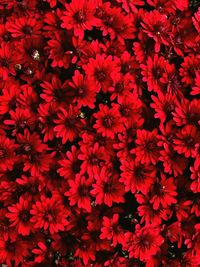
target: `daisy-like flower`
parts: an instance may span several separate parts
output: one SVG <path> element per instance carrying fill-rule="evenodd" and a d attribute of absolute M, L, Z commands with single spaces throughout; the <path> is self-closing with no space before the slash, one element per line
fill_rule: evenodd
<path fill-rule="evenodd" d="M 110 207 L 111 207 L 113 203 L 123 203 L 124 201 L 124 196 L 123 198 L 124 193 L 124 189 L 122 184 L 119 180 L 118 174 L 116 173 L 111 172 L 104 166 L 103 168 L 102 166 L 100 173 L 97 175 L 95 175 L 96 183 L 92 184 L 93 188 L 90 193 L 96 198 L 95 202 L 97 203 L 95 204 L 104 204 Z"/>
<path fill-rule="evenodd" d="M 85 124 L 85 120 L 81 119 L 79 116 L 80 112 L 78 108 L 71 105 L 67 108 L 69 109 L 60 108 L 57 114 L 58 118 L 59 119 L 55 119 L 54 121 L 56 125 L 54 128 L 54 130 L 56 134 L 57 137 L 61 137 L 62 139 L 62 143 L 65 144 L 69 139 L 69 141 L 73 141 L 78 135 L 79 133 L 83 128 Z"/>
<path fill-rule="evenodd" d="M 68 183 L 70 187 L 69 192 L 68 190 L 65 194 L 65 196 L 68 196 L 70 203 L 71 206 L 77 205 L 78 207 L 78 208 L 86 210 L 87 212 L 91 212 L 92 207 L 91 204 L 90 191 L 91 183 L 91 179 L 86 179 L 85 177 L 78 174 L 77 174 L 75 178 L 75 180 L 69 180 Z"/>
<path fill-rule="evenodd" d="M 30 127 L 30 129 L 34 129 L 35 119 L 35 117 L 31 114 L 29 110 L 20 108 L 16 108 L 14 112 L 12 109 L 9 113 L 11 118 L 10 119 L 6 119 L 4 122 L 5 125 L 9 125 L 12 129 L 13 127 L 12 134 L 14 136 L 19 132 L 25 128 L 28 127 Z"/>
<path fill-rule="evenodd" d="M 153 204 L 153 208 L 157 210 L 160 206 L 161 204 L 161 207 L 166 208 L 171 205 L 177 203 L 177 201 L 175 197 L 177 196 L 176 188 L 173 178 L 169 178 L 167 179 L 165 175 L 162 172 L 161 175 L 161 180 L 154 184 L 151 191 L 152 196 L 149 202 Z"/>
<path fill-rule="evenodd" d="M 154 11 L 151 11 L 145 15 L 142 23 L 141 24 L 144 29 L 143 30 L 147 35 L 155 40 L 155 51 L 157 54 L 160 50 L 161 43 L 162 44 L 169 46 L 170 28 L 170 24 L 166 17 L 166 15 L 162 14 L 158 11 L 156 10 L 152 10 Z"/>
<path fill-rule="evenodd" d="M 23 17 L 17 18 L 13 21 L 9 23 L 8 28 L 9 32 L 11 33 L 12 37 L 16 38 L 39 37 L 37 36 L 41 35 L 41 29 L 43 24 L 41 20 L 36 20 L 36 18 L 32 18 L 27 16 L 28 17 Z"/>
<path fill-rule="evenodd" d="M 200 143 L 200 135 L 198 129 L 194 126 L 190 125 L 186 125 L 181 131 L 177 132 L 176 137 L 173 141 L 174 143 L 174 148 L 178 153 L 179 154 L 184 154 L 186 158 L 191 157 L 195 158 L 197 155 L 198 151 L 198 147 Z"/>
<path fill-rule="evenodd" d="M 57 171 L 58 173 L 66 179 L 70 179 L 71 180 L 75 179 L 77 173 L 78 174 L 79 172 L 81 167 L 81 163 L 82 163 L 78 158 L 79 153 L 80 155 L 80 151 L 74 146 L 72 146 L 71 149 L 71 151 L 67 151 L 66 154 L 66 158 L 63 159 L 58 161 L 58 162 L 60 166 Z"/>
<path fill-rule="evenodd" d="M 120 181 L 124 183 L 125 187 L 125 191 L 127 192 L 130 190 L 133 194 L 137 191 L 141 191 L 143 194 L 147 194 L 150 189 L 150 187 L 155 181 L 156 177 L 156 173 L 155 168 L 151 165 L 144 165 L 140 163 L 136 163 L 135 160 L 131 159 L 129 161 L 123 160 L 121 165 L 120 168 L 122 172 L 121 174 Z"/>
<path fill-rule="evenodd" d="M 70 41 L 68 34 L 67 36 L 65 32 L 57 33 L 59 32 L 55 32 L 55 37 L 47 42 L 50 49 L 50 51 L 49 58 L 53 60 L 52 61 L 51 66 L 55 68 L 56 67 L 64 67 L 65 69 L 69 68 L 70 64 L 76 62 L 76 56 L 74 56 L 73 46 L 71 40 Z"/>
<path fill-rule="evenodd" d="M 92 30 L 93 27 L 99 25 L 99 19 L 94 16 L 95 14 L 95 1 L 93 0 L 81 0 L 77 2 L 76 0 L 72 0 L 71 4 L 66 4 L 65 6 L 66 10 L 62 19 L 63 20 L 62 27 L 67 29 L 68 30 L 72 30 L 73 28 L 75 36 L 79 36 L 80 39 L 83 39 L 85 30 Z"/>
<path fill-rule="evenodd" d="M 109 107 L 105 105 L 101 104 L 99 106 L 99 111 L 93 115 L 96 119 L 96 122 L 93 127 L 97 130 L 97 132 L 101 134 L 103 137 L 107 137 L 113 139 L 114 139 L 116 133 L 118 133 L 123 132 L 124 128 L 123 121 L 120 115 L 117 105 L 113 105 L 112 108 L 109 109 Z"/>
<path fill-rule="evenodd" d="M 55 102 L 51 102 L 47 103 L 41 104 L 40 105 L 38 109 L 38 114 L 40 115 L 39 120 L 42 125 L 42 132 L 44 135 L 44 139 L 43 137 L 44 142 L 51 141 L 52 141 L 55 136 L 54 128 L 56 124 L 55 123 L 54 121 L 57 117 L 57 113 L 58 107 Z"/>
<path fill-rule="evenodd" d="M 38 201 L 33 205 L 31 210 L 30 211 L 30 212 L 32 216 L 31 220 L 30 220 L 33 225 L 35 229 L 40 229 L 49 230 L 50 234 L 53 234 L 58 232 L 59 231 L 64 231 L 65 226 L 68 224 L 67 218 L 69 214 L 69 212 L 63 205 L 60 198 L 53 196 L 50 198 L 46 198 L 46 197 L 42 195 L 39 201 Z"/>
<path fill-rule="evenodd" d="M 99 143 L 95 142 L 93 147 L 83 146 L 80 147 L 80 154 L 78 155 L 78 159 L 82 160 L 83 162 L 81 165 L 81 173 L 86 173 L 91 177 L 99 171 L 103 162 L 107 162 L 109 159 L 110 158 L 108 154 L 105 153 L 105 149 L 103 146 L 99 146 Z"/>
<path fill-rule="evenodd" d="M 69 86 L 74 92 L 74 102 L 77 103 L 77 107 L 80 108 L 83 106 L 85 107 L 88 106 L 88 107 L 93 109 L 95 107 L 96 95 L 96 87 L 94 83 L 89 79 L 84 77 L 79 71 L 75 71 L 73 78 L 72 76 L 72 81 L 69 82 Z"/>
<path fill-rule="evenodd" d="M 147 82 L 149 92 L 150 91 L 160 91 L 162 85 L 161 84 L 161 78 L 163 77 L 167 63 L 163 56 L 159 57 L 158 54 L 155 54 L 153 58 L 152 57 L 148 57 L 146 65 L 142 64 L 141 65 L 142 73 L 144 82 Z"/>
<path fill-rule="evenodd" d="M 87 65 L 83 65 L 83 69 L 85 70 L 86 74 L 89 78 L 96 86 L 96 92 L 99 92 L 101 88 L 103 92 L 107 92 L 108 88 L 112 85 L 112 77 L 114 77 L 119 71 L 119 67 L 117 67 L 116 63 L 112 60 L 112 56 L 104 57 L 106 56 L 100 55 L 98 54 L 95 59 L 93 58 L 90 59 L 88 64 Z"/>
<path fill-rule="evenodd" d="M 13 163 L 14 165 L 15 157 L 16 153 L 15 152 L 18 145 L 15 144 L 14 140 L 11 140 L 5 136 L 1 135 L 0 136 L 0 168 L 4 170 L 8 169 L 12 169 Z"/>
<path fill-rule="evenodd" d="M 131 152 L 132 153 L 136 155 L 136 160 L 137 162 L 141 162 L 143 164 L 148 164 L 153 163 L 151 164 L 155 165 L 158 159 L 160 154 L 159 152 L 160 148 L 157 146 L 158 138 L 157 133 L 157 129 L 155 129 L 151 132 L 146 130 L 142 130 L 138 129 L 137 132 L 137 138 L 135 142 L 136 144 L 136 148 L 132 149 Z"/>
<path fill-rule="evenodd" d="M 124 242 L 124 233 L 120 226 L 119 225 L 119 214 L 114 214 L 112 218 L 110 220 L 109 218 L 104 216 L 103 219 L 101 231 L 100 238 L 103 239 L 111 240 L 112 243 L 114 247 L 119 243 L 119 244 L 123 244 Z"/>
<path fill-rule="evenodd" d="M 138 225 L 137 224 L 135 233 L 129 237 L 131 235 L 127 235 L 128 243 L 130 244 L 128 249 L 130 258 L 131 257 L 138 258 L 143 261 L 145 260 L 146 261 L 147 260 L 153 255 L 160 251 L 160 247 L 164 241 L 164 239 L 160 234 L 160 230 L 161 229 L 150 226 L 146 226 L 142 228 Z"/>
<path fill-rule="evenodd" d="M 11 85 L 8 88 L 6 87 L 2 89 L 2 94 L 0 96 L 0 114 L 5 114 L 11 110 L 9 109 L 14 109 L 16 108 L 17 98 L 19 96 L 20 92 L 19 86 L 15 84 Z"/>
<path fill-rule="evenodd" d="M 0 77 L 4 80 L 5 80 L 9 77 L 7 76 L 11 74 L 14 76 L 16 75 L 16 72 L 15 65 L 20 63 L 18 54 L 14 51 L 14 47 L 11 46 L 6 43 L 2 43 L 0 49 Z"/>
<path fill-rule="evenodd" d="M 154 108 L 154 109 L 156 113 L 154 116 L 156 118 L 160 119 L 161 123 L 163 123 L 168 119 L 172 118 L 172 113 L 175 109 L 176 106 L 178 102 L 176 96 L 168 93 L 168 94 L 163 95 L 165 94 L 161 93 L 162 92 L 158 93 L 158 97 L 152 95 L 151 99 L 155 102 L 151 104 L 151 107 Z"/>
<path fill-rule="evenodd" d="M 23 261 L 23 260 L 28 254 L 28 247 L 26 243 L 24 242 L 19 238 L 18 238 L 15 240 L 11 240 L 10 238 L 5 240 L 1 238 L 0 241 L 0 261 L 2 264 L 6 264 L 8 267 L 12 267 L 14 261 L 15 266 L 19 266 Z"/>
<path fill-rule="evenodd" d="M 132 12 L 136 13 L 138 12 L 138 8 L 136 7 L 140 7 L 144 6 L 145 2 L 142 0 L 117 0 L 117 2 L 122 3 L 122 8 L 128 13 L 132 11 Z"/>
<path fill-rule="evenodd" d="M 61 104 L 68 103 L 70 98 L 71 98 L 71 94 L 68 90 L 68 83 L 67 81 L 62 84 L 58 76 L 54 75 L 53 74 L 51 81 L 44 81 L 39 85 L 44 89 L 40 97 L 43 99 L 47 102 L 55 102 L 59 107 Z"/>
<path fill-rule="evenodd" d="M 115 7 L 111 7 L 111 3 L 107 2 L 102 5 L 100 4 L 96 12 L 96 16 L 101 19 L 100 26 L 103 36 L 107 36 L 109 33 L 109 35 L 112 41 L 113 40 L 117 37 L 120 42 L 123 42 L 123 39 L 133 39 L 135 35 L 133 34 L 136 30 L 133 25 L 132 20 L 133 20 L 131 15 L 126 15 L 123 13 L 121 8 Z"/>
<path fill-rule="evenodd" d="M 151 203 L 150 202 L 149 195 L 145 196 L 141 194 L 137 194 L 135 195 L 137 202 L 141 205 L 139 205 L 137 210 L 139 215 L 140 216 L 142 217 L 141 222 L 141 223 L 145 223 L 147 225 L 160 225 L 162 222 L 162 220 L 167 220 L 169 216 L 170 212 L 170 210 L 168 209 L 160 208 L 156 210 L 153 208 L 153 204 Z"/>
<path fill-rule="evenodd" d="M 30 234 L 32 227 L 31 223 L 30 222 L 31 215 L 30 212 L 31 205 L 30 198 L 25 199 L 22 197 L 20 197 L 19 202 L 7 208 L 9 212 L 6 215 L 6 217 L 8 217 L 11 223 L 11 226 L 13 226 L 17 228 L 18 233 L 24 236 L 30 235 Z"/>

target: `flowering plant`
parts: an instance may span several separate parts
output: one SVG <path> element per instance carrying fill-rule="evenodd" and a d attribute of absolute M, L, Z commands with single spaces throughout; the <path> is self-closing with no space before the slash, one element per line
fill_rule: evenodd
<path fill-rule="evenodd" d="M 200 63 L 200 10 L 199 1 L 179 0 L 6 0 L 1 0 L 0 7 L 0 224 L 0 263 L 10 267 L 84 267 L 119 267 L 200 266 Z"/>

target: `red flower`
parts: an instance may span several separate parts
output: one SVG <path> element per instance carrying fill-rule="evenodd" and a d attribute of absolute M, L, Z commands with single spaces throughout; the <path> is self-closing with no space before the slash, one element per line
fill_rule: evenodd
<path fill-rule="evenodd" d="M 75 0 L 73 0 L 70 4 L 66 4 L 65 6 L 66 10 L 63 17 L 62 18 L 63 22 L 62 27 L 68 29 L 66 30 L 70 30 L 73 29 L 74 31 L 75 36 L 79 36 L 81 40 L 82 39 L 83 39 L 85 30 L 92 30 L 93 27 L 99 25 L 99 20 L 94 16 L 95 12 L 95 1 L 91 0 L 81 0 L 78 2 Z"/>
<path fill-rule="evenodd" d="M 20 239 L 13 241 L 9 239 L 5 240 L 4 239 L 0 239 L 0 262 L 5 264 L 9 267 L 11 267 L 13 264 L 14 261 L 15 266 L 19 266 L 23 261 L 24 257 L 26 257 L 28 254 L 27 248 L 28 248 L 27 244 L 23 241 Z"/>
<path fill-rule="evenodd" d="M 14 140 L 10 140 L 10 139 L 2 135 L 0 135 L 0 168 L 4 170 L 8 169 L 12 169 L 12 167 L 14 163 L 15 159 L 15 155 L 16 155 L 15 151 L 18 146 L 14 143 Z"/>
<path fill-rule="evenodd" d="M 80 151 L 74 146 L 72 146 L 71 149 L 71 151 L 67 151 L 66 154 L 66 158 L 63 159 L 58 161 L 58 162 L 61 167 L 59 168 L 58 168 L 57 172 L 66 179 L 75 179 L 76 175 L 77 174 L 79 173 L 81 166 L 81 162 L 78 158 L 78 156 L 80 153 Z"/>
<path fill-rule="evenodd" d="M 103 92 L 107 92 L 108 88 L 112 85 L 112 77 L 114 77 L 119 71 L 119 69 L 113 60 L 111 56 L 106 57 L 98 54 L 95 59 L 91 58 L 88 64 L 83 66 L 84 71 L 85 69 L 86 74 L 96 86 L 96 92 L 100 92 L 99 91 L 101 88 Z"/>
<path fill-rule="evenodd" d="M 151 193 L 152 195 L 150 202 L 151 203 L 153 203 L 153 208 L 157 210 L 160 206 L 161 204 L 161 207 L 166 208 L 172 204 L 178 203 L 175 197 L 177 196 L 176 187 L 174 184 L 173 178 L 169 178 L 167 179 L 165 175 L 161 173 L 161 180 L 153 185 Z"/>
<path fill-rule="evenodd" d="M 132 149 L 131 153 L 135 154 L 136 156 L 136 160 L 137 162 L 141 162 L 143 164 L 147 164 L 151 163 L 154 165 L 155 165 L 159 157 L 159 150 L 160 150 L 157 145 L 158 140 L 157 135 L 157 131 L 156 129 L 152 131 L 152 132 L 144 130 L 137 130 L 137 138 L 135 142 L 136 144 L 136 148 Z"/>
<path fill-rule="evenodd" d="M 135 160 L 131 159 L 128 161 L 123 160 L 120 168 L 122 171 L 120 181 L 124 183 L 125 187 L 125 191 L 127 192 L 130 190 L 133 194 L 137 191 L 141 191 L 143 194 L 147 194 L 150 189 L 150 187 L 155 181 L 156 175 L 155 168 L 152 167 L 154 166 L 148 165 L 144 165 L 140 163 L 136 163 Z"/>
<path fill-rule="evenodd" d="M 71 43 L 64 32 L 59 33 L 55 32 L 55 37 L 47 42 L 50 48 L 50 53 L 49 58 L 52 59 L 52 63 L 51 66 L 55 68 L 56 67 L 64 67 L 65 69 L 69 68 L 70 64 L 76 62 L 76 57 L 74 56 L 73 47 Z"/>
<path fill-rule="evenodd" d="M 130 258 L 134 257 L 144 261 L 148 260 L 152 255 L 156 255 L 156 253 L 160 251 L 160 247 L 164 241 L 163 237 L 160 234 L 160 230 L 159 228 L 155 228 L 148 226 L 141 228 L 138 224 L 136 228 L 135 234 L 133 234 L 129 242 L 130 242 L 130 246 L 128 249 Z"/>
<path fill-rule="evenodd" d="M 58 232 L 59 231 L 64 231 L 65 226 L 68 224 L 67 217 L 69 215 L 69 211 L 63 206 L 60 199 L 55 196 L 51 198 L 47 198 L 43 196 L 41 196 L 40 201 L 36 201 L 36 204 L 33 205 L 31 210 L 30 212 L 32 216 L 31 220 L 30 220 L 34 227 L 34 228 L 39 229 L 49 230 L 50 234 L 53 234 Z"/>
<path fill-rule="evenodd" d="M 97 203 L 95 204 L 104 204 L 110 207 L 111 207 L 113 203 L 122 203 L 124 202 L 123 193 L 124 195 L 124 190 L 122 184 L 118 181 L 118 174 L 110 172 L 105 166 L 103 168 L 102 166 L 100 173 L 97 175 L 95 175 L 96 183 L 92 184 L 93 188 L 91 192 L 92 195 L 96 198 L 95 202 Z"/>
<path fill-rule="evenodd" d="M 191 95 L 200 95 L 200 73 L 197 72 L 195 80 L 195 85 L 196 86 L 192 87 Z"/>
<path fill-rule="evenodd" d="M 173 141 L 175 145 L 174 146 L 174 150 L 178 152 L 180 154 L 184 154 L 186 158 L 191 157 L 195 158 L 197 155 L 197 150 L 200 143 L 200 135 L 196 127 L 195 126 L 187 125 L 181 130 L 182 131 L 177 132 L 176 137 Z"/>
<path fill-rule="evenodd" d="M 73 141 L 78 135 L 78 134 L 83 128 L 85 124 L 85 121 L 80 118 L 79 117 L 80 112 L 78 108 L 71 105 L 70 105 L 68 109 L 60 108 L 57 114 L 58 118 L 59 119 L 55 119 L 54 121 L 56 125 L 54 128 L 54 130 L 56 133 L 56 137 L 61 137 L 62 139 L 62 143 L 65 144 L 69 139 L 69 141 Z"/>
<path fill-rule="evenodd" d="M 90 179 L 86 179 L 84 176 L 76 175 L 75 180 L 71 180 L 71 178 L 68 182 L 70 187 L 69 191 L 65 193 L 66 194 L 64 195 L 69 197 L 70 205 L 73 206 L 77 204 L 78 208 L 81 208 L 87 211 L 87 212 L 91 212 L 91 201 L 89 192 L 91 185 L 91 181 Z"/>
<path fill-rule="evenodd" d="M 99 107 L 99 111 L 93 115 L 96 119 L 96 122 L 93 127 L 97 130 L 97 132 L 101 134 L 104 138 L 104 136 L 109 138 L 114 139 L 115 135 L 115 133 L 123 132 L 124 128 L 123 123 L 123 121 L 118 110 L 118 106 L 117 105 L 113 105 L 112 108 L 109 109 L 109 107 L 105 105 L 100 104 Z"/>
<path fill-rule="evenodd" d="M 90 176 L 88 177 L 93 177 L 94 174 L 98 173 L 99 169 L 100 170 L 102 163 L 108 161 L 110 157 L 109 156 L 108 154 L 105 154 L 105 149 L 102 145 L 101 148 L 97 142 L 96 141 L 93 147 L 82 146 L 81 148 L 81 152 L 78 156 L 78 159 L 82 160 L 83 162 L 81 165 L 81 173 L 86 173 Z"/>
<path fill-rule="evenodd" d="M 23 17 L 17 18 L 12 22 L 9 23 L 8 29 L 12 36 L 12 37 L 17 38 L 37 37 L 40 35 L 41 35 L 41 29 L 43 24 L 41 20 L 36 20 L 36 18 L 32 18 L 27 16 L 28 17 Z"/>
<path fill-rule="evenodd" d="M 88 106 L 88 107 L 93 109 L 95 106 L 94 104 L 96 100 L 96 86 L 89 80 L 82 75 L 79 71 L 75 71 L 74 75 L 71 82 L 69 82 L 69 86 L 71 87 L 74 92 L 75 97 L 74 98 L 74 102 L 77 103 L 77 107 L 80 108 L 83 106 L 85 107 Z"/>
<path fill-rule="evenodd" d="M 155 41 L 155 51 L 157 54 L 160 50 L 160 48 L 161 44 L 168 45 L 169 45 L 170 30 L 170 26 L 169 22 L 164 14 L 160 14 L 160 12 L 156 10 L 152 11 L 151 11 L 145 15 L 142 23 L 140 24 L 142 25 L 144 29 L 143 31 L 150 37 L 152 37 Z"/>
<path fill-rule="evenodd" d="M 124 242 L 124 233 L 122 229 L 120 228 L 119 223 L 119 216 L 118 214 L 114 214 L 112 218 L 110 219 L 107 217 L 103 217 L 103 220 L 102 225 L 100 238 L 103 239 L 111 240 L 113 246 L 116 247 L 117 244 L 123 244 Z"/>
<path fill-rule="evenodd" d="M 132 12 L 137 13 L 138 11 L 137 6 L 141 7 L 142 6 L 145 4 L 143 0 L 117 0 L 117 2 L 122 3 L 122 6 L 127 13 L 131 12 L 132 10 Z"/>
<path fill-rule="evenodd" d="M 15 54 L 12 46 L 4 43 L 1 44 L 0 53 L 0 76 L 3 80 L 7 80 L 9 74 L 12 74 L 14 77 L 16 74 L 15 65 L 20 63 L 18 58 L 16 54 L 16 52 Z"/>
<path fill-rule="evenodd" d="M 150 57 L 148 57 L 147 61 L 147 65 L 141 64 L 143 79 L 143 81 L 147 82 L 148 90 L 151 91 L 153 90 L 157 92 L 158 91 L 161 89 L 161 81 L 160 81 L 164 74 L 165 70 L 166 62 L 164 58 L 163 57 L 159 57 L 157 56 L 159 55 L 155 54 L 154 58 Z"/>
<path fill-rule="evenodd" d="M 31 205 L 30 204 L 30 198 L 25 199 L 22 197 L 20 197 L 19 202 L 9 207 L 8 208 L 9 212 L 6 215 L 6 217 L 8 217 L 11 223 L 11 226 L 13 226 L 17 228 L 19 234 L 21 234 L 24 236 L 30 235 L 30 234 L 32 227 L 30 220 L 31 217 L 30 212 Z"/>

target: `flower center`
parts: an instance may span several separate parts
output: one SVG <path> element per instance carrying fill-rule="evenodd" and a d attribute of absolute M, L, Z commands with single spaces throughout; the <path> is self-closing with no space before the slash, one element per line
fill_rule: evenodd
<path fill-rule="evenodd" d="M 19 215 L 19 219 L 23 222 L 28 222 L 30 219 L 30 214 L 28 210 L 22 210 L 24 211 L 20 211 Z"/>
<path fill-rule="evenodd" d="M 103 120 L 103 124 L 106 128 L 110 128 L 113 124 L 114 120 L 113 119 L 110 115 L 106 115 L 108 116 L 105 116 Z"/>
<path fill-rule="evenodd" d="M 32 27 L 31 27 L 27 25 L 23 27 L 22 30 L 25 35 L 30 35 L 34 32 L 33 31 Z"/>
<path fill-rule="evenodd" d="M 88 188 L 84 185 L 81 185 L 78 189 L 78 191 L 79 195 L 83 197 L 87 196 L 88 192 Z"/>
<path fill-rule="evenodd" d="M 15 244 L 10 242 L 11 241 L 7 241 L 6 244 L 6 250 L 12 253 L 14 253 L 16 248 L 15 249 Z"/>
<path fill-rule="evenodd" d="M 81 10 L 77 12 L 76 12 L 74 16 L 74 18 L 77 22 L 82 23 L 85 21 L 85 15 L 83 11 Z"/>
<path fill-rule="evenodd" d="M 106 75 L 104 71 L 102 70 L 97 70 L 95 73 L 95 75 L 96 79 L 100 82 L 102 82 L 106 79 Z"/>
<path fill-rule="evenodd" d="M 112 190 L 112 186 L 113 186 L 111 182 L 106 182 L 105 184 L 104 182 L 103 191 L 105 193 L 110 193 Z"/>

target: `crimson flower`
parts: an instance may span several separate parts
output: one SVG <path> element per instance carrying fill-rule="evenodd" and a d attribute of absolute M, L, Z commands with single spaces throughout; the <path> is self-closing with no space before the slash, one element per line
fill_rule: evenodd
<path fill-rule="evenodd" d="M 56 233 L 59 231 L 64 231 L 65 226 L 68 224 L 67 217 L 69 215 L 69 211 L 63 206 L 60 199 L 55 196 L 51 198 L 46 198 L 46 197 L 42 195 L 39 201 L 38 201 L 33 205 L 31 210 L 30 211 L 31 216 L 32 214 L 31 223 L 33 224 L 34 228 L 38 229 L 43 228 L 44 230 L 48 230 L 52 234 Z"/>
<path fill-rule="evenodd" d="M 68 29 L 66 30 L 70 30 L 73 29 L 74 31 L 75 36 L 79 36 L 81 40 L 82 39 L 83 39 L 85 30 L 92 30 L 93 27 L 99 25 L 99 19 L 94 16 L 95 14 L 95 1 L 93 0 L 81 0 L 78 2 L 74 0 L 69 4 L 65 5 L 66 10 L 62 19 L 63 20 L 62 27 Z"/>
<path fill-rule="evenodd" d="M 76 175 L 75 180 L 69 180 L 68 183 L 70 187 L 69 191 L 65 193 L 66 194 L 64 195 L 69 197 L 70 205 L 74 206 L 75 205 L 77 204 L 78 207 L 81 208 L 85 209 L 87 212 L 91 212 L 91 204 L 90 193 L 91 181 L 90 179 L 86 179 L 84 176 Z"/>
<path fill-rule="evenodd" d="M 96 119 L 96 122 L 93 127 L 97 130 L 97 132 L 101 134 L 104 138 L 104 136 L 109 138 L 114 139 L 116 133 L 122 132 L 124 130 L 123 121 L 120 115 L 118 108 L 118 106 L 114 105 L 109 110 L 109 107 L 105 105 L 100 104 L 99 107 L 99 111 L 93 115 Z"/>

